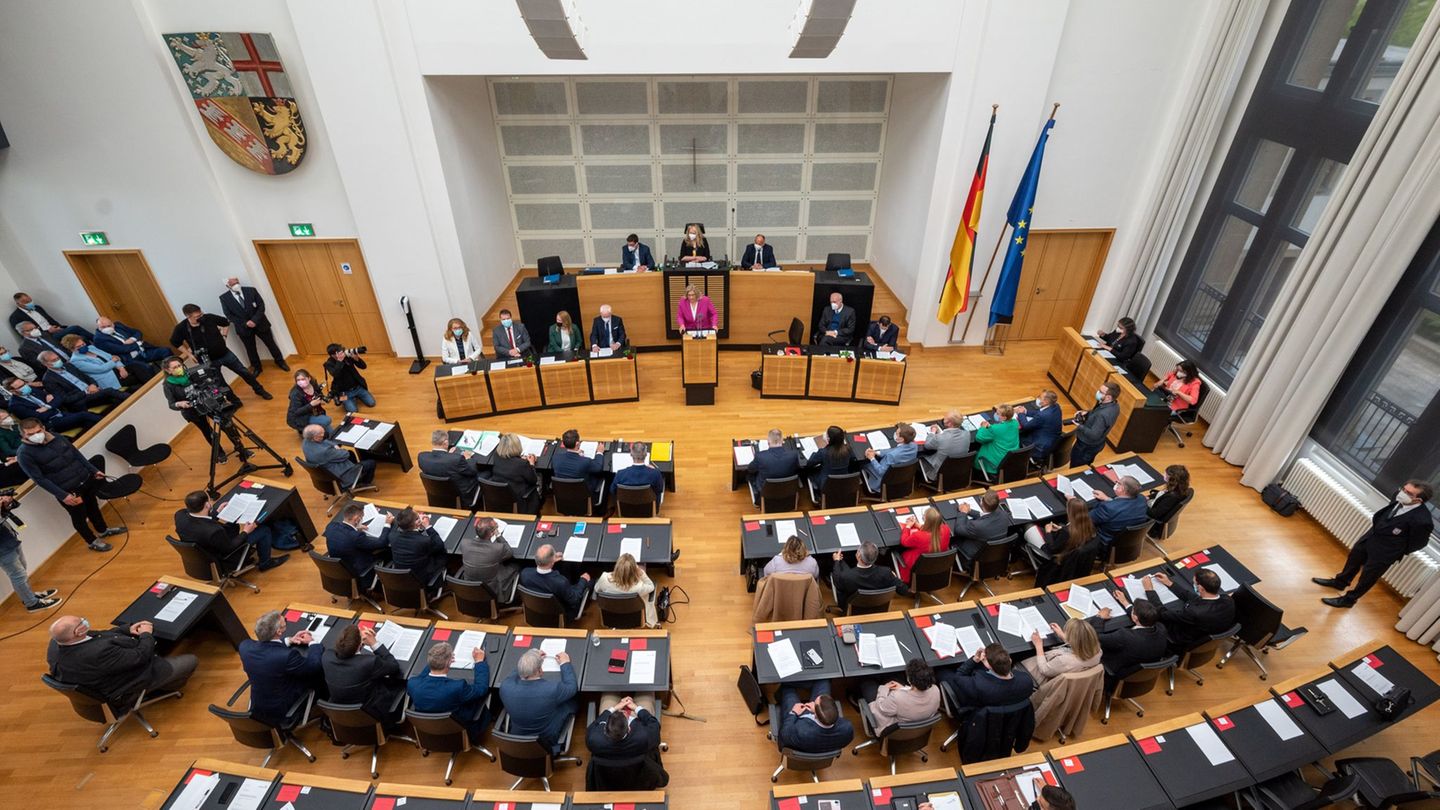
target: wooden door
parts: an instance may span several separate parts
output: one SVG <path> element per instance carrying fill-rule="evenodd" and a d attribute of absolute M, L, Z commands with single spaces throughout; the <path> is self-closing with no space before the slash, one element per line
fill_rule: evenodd
<path fill-rule="evenodd" d="M 1015 318 L 1008 334 L 1009 340 L 1055 340 L 1067 326 L 1080 328 L 1104 264 L 1113 235 L 1114 229 L 1031 231 L 1020 282 L 1017 289 Z"/>
<path fill-rule="evenodd" d="M 332 342 L 348 346 L 367 345 L 370 351 L 383 354 L 392 352 L 365 264 L 356 240 L 276 240 L 254 242 L 276 299 L 300 354 L 312 355 L 323 354 L 326 346 Z"/>
<path fill-rule="evenodd" d="M 141 330 L 148 342 L 164 347 L 181 316 L 170 306 L 140 250 L 84 250 L 63 252 L 99 315 L 121 322 Z M 85 328 L 93 330 L 93 324 L 81 324 Z"/>

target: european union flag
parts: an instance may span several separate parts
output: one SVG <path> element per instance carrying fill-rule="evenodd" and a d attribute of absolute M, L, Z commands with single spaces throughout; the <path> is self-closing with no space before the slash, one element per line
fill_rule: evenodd
<path fill-rule="evenodd" d="M 1046 122 L 1025 172 L 1018 187 L 1007 214 L 1007 221 L 1013 230 L 992 302 L 989 321 L 990 326 L 1000 323 L 1008 324 L 1013 321 L 1016 295 L 1021 274 L 1044 152 L 1050 132 L 1055 123 L 1053 117 Z"/>

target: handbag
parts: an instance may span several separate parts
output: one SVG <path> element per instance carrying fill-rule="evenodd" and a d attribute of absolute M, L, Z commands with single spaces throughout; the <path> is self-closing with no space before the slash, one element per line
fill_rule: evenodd
<path fill-rule="evenodd" d="M 1277 483 L 1270 483 L 1262 491 L 1262 501 L 1278 514 L 1287 517 L 1292 515 L 1301 505 L 1297 498 Z"/>

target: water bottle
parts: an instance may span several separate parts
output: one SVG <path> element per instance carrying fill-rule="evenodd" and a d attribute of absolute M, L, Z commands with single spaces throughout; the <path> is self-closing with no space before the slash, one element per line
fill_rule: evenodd
<path fill-rule="evenodd" d="M 600 636 L 598 635 L 598 631 L 592 631 L 590 638 L 592 647 L 598 648 L 601 643 Z"/>

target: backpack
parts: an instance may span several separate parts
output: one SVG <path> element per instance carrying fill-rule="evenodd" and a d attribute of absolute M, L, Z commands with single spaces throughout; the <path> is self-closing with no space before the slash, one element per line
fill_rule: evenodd
<path fill-rule="evenodd" d="M 1282 516 L 1289 517 L 1301 506 L 1300 500 L 1277 483 L 1270 483 L 1261 491 L 1262 501 L 1274 511 Z"/>

